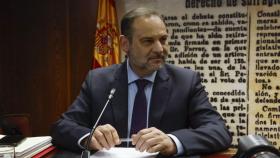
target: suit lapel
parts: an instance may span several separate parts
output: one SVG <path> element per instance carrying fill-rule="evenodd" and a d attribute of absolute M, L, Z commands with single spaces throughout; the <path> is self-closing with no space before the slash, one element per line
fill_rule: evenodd
<path fill-rule="evenodd" d="M 149 121 L 149 127 L 160 127 L 160 122 L 163 114 L 166 108 L 168 100 L 170 96 L 171 88 L 171 82 L 168 75 L 165 67 L 163 67 L 163 68 L 159 70 L 155 79 L 152 95 L 151 106 L 150 104 Z"/>
<path fill-rule="evenodd" d="M 127 100 L 128 92 L 128 88 L 127 84 L 128 82 L 127 77 L 126 62 L 124 62 L 116 72 L 115 75 L 115 79 L 113 85 L 116 89 L 115 95 L 113 99 L 112 98 L 112 103 L 113 115 L 115 123 L 115 126 L 118 131 L 120 137 L 123 138 L 127 137 L 127 132 L 128 110 L 127 105 L 128 107 L 128 98 Z"/>

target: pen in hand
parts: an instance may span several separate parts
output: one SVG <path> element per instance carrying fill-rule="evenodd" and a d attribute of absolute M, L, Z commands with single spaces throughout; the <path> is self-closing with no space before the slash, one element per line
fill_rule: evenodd
<path fill-rule="evenodd" d="M 120 138 L 120 141 L 123 142 L 131 142 L 133 140 L 130 138 Z"/>

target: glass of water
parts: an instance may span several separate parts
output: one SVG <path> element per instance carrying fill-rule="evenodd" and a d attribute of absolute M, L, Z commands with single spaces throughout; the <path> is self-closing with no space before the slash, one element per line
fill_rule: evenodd
<path fill-rule="evenodd" d="M 15 147 L 10 145 L 0 145 L 0 158 L 14 158 L 15 156 Z"/>

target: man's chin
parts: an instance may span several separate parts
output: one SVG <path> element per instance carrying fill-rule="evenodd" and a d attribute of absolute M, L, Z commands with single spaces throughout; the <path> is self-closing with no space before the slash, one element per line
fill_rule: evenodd
<path fill-rule="evenodd" d="M 155 71 L 156 71 L 163 67 L 164 63 L 162 62 L 160 63 L 156 63 L 150 64 L 150 69 L 154 70 Z"/>

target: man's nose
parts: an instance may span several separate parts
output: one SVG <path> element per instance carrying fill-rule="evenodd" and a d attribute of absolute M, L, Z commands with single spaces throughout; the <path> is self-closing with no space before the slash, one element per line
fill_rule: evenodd
<path fill-rule="evenodd" d="M 153 51 L 158 52 L 163 52 L 163 46 L 161 42 L 160 41 L 156 41 L 153 46 Z"/>

